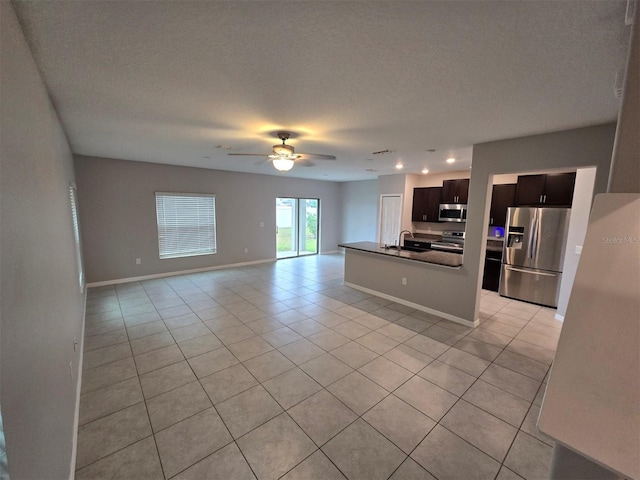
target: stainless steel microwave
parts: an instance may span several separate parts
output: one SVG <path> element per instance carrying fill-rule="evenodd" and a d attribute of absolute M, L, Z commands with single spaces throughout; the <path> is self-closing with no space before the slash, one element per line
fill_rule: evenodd
<path fill-rule="evenodd" d="M 439 221 L 450 222 L 466 222 L 467 204 L 439 204 L 439 215 L 438 217 Z"/>

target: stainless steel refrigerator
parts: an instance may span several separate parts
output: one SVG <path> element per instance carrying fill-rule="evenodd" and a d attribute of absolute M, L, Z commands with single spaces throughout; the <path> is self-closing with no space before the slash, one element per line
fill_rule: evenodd
<path fill-rule="evenodd" d="M 507 219 L 505 229 L 505 240 L 502 260 L 499 291 L 499 295 L 557 308 L 568 230 L 570 213 L 570 208 L 550 208 L 510 207 L 507 211 Z"/>

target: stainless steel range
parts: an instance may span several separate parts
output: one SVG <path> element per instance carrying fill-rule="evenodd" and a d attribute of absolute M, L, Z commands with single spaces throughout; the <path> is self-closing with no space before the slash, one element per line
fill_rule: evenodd
<path fill-rule="evenodd" d="M 465 232 L 455 231 L 444 231 L 442 234 L 442 240 L 440 241 L 431 242 L 431 249 L 435 250 L 463 254 L 464 244 Z"/>

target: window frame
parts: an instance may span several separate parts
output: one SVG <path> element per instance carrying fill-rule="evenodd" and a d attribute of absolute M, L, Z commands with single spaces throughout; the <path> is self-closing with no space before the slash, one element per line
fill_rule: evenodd
<path fill-rule="evenodd" d="M 214 255 L 218 253 L 217 242 L 217 225 L 216 202 L 216 195 L 209 193 L 162 192 L 155 192 L 156 221 L 158 244 L 158 255 L 160 260 L 210 255 Z M 204 210 L 208 210 L 213 214 L 208 218 L 201 216 L 197 209 L 197 205 L 195 205 L 196 210 L 193 214 L 197 220 L 196 224 L 192 224 L 191 227 L 200 230 L 210 228 L 212 236 L 207 246 L 196 250 L 180 249 L 179 229 L 189 227 L 186 223 L 181 225 L 177 217 L 175 223 L 167 222 L 166 208 L 165 199 L 168 197 L 178 197 L 184 200 L 191 198 L 204 198 L 209 199 L 213 202 Z M 165 239 L 164 254 L 163 251 L 163 236 L 162 228 L 167 229 L 172 226 L 178 230 L 173 235 L 176 246 L 173 250 L 165 248 L 168 236 L 165 229 L 164 233 Z M 162 214 L 165 218 L 161 219 L 161 212 L 159 207 L 162 203 Z M 198 231 L 197 236 L 202 235 Z"/>

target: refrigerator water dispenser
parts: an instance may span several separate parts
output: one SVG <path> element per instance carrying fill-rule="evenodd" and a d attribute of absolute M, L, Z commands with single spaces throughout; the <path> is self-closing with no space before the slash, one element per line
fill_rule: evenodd
<path fill-rule="evenodd" d="M 509 248 L 521 249 L 523 244 L 524 236 L 524 227 L 510 227 L 508 230 L 508 235 L 506 247 Z"/>

